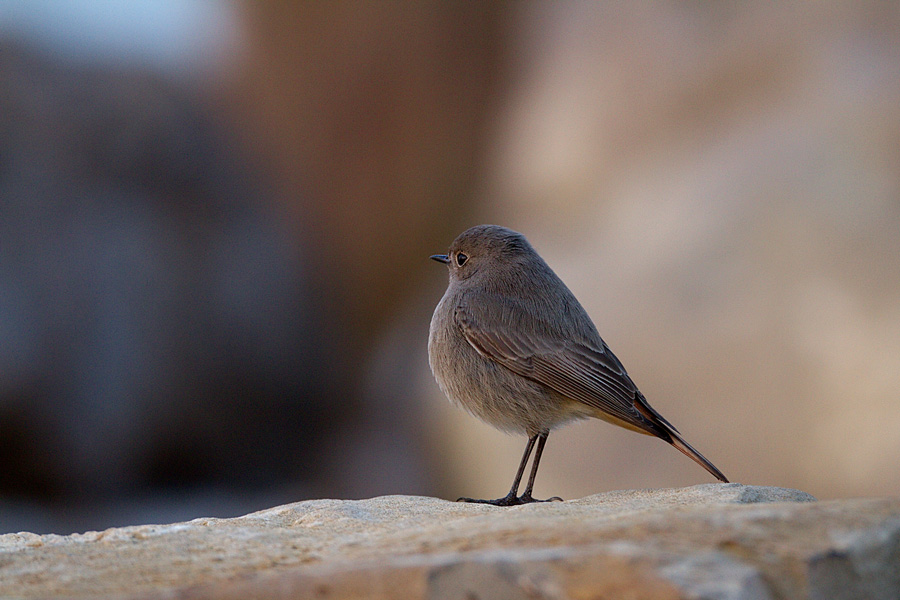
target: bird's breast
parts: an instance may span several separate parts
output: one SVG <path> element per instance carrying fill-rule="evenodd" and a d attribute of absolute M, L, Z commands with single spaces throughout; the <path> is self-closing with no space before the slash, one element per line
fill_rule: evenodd
<path fill-rule="evenodd" d="M 568 403 L 543 385 L 516 374 L 478 352 L 466 339 L 454 317 L 455 306 L 445 297 L 437 306 L 430 327 L 428 350 L 431 369 L 440 388 L 450 401 L 478 418 L 499 429 L 515 433 L 532 433 L 550 428 L 573 417 Z"/>

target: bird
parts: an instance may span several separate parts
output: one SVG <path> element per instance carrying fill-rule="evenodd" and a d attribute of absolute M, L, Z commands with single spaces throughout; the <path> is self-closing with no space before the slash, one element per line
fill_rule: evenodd
<path fill-rule="evenodd" d="M 661 438 L 700 465 L 721 482 L 729 483 L 724 474 L 685 440 L 677 429 L 651 406 L 603 339 L 579 301 L 521 233 L 496 225 L 479 225 L 462 232 L 451 244 L 448 253 L 429 257 L 448 266 L 450 283 L 434 311 L 429 330 L 428 349 L 429 364 L 439 387 L 451 402 L 499 430 L 527 435 L 527 444 L 509 493 L 501 498 L 486 500 L 463 497 L 459 501 L 508 506 L 561 500 L 558 496 L 539 501 L 533 497 L 534 483 L 543 450 L 551 430 L 572 421 L 594 417 L 635 432 Z M 519 496 L 518 491 L 531 452 L 535 453 L 525 491 Z"/>

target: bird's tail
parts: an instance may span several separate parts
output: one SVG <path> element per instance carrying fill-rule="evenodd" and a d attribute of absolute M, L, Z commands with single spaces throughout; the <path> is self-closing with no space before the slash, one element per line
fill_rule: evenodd
<path fill-rule="evenodd" d="M 706 458 L 683 439 L 678 432 L 673 430 L 668 431 L 671 438 L 670 442 L 674 447 L 704 468 L 721 482 L 728 483 L 729 481 L 722 472 L 718 469 Z"/>
<path fill-rule="evenodd" d="M 658 436 L 667 441 L 677 449 L 702 467 L 720 481 L 725 483 L 729 483 L 729 481 L 722 472 L 698 451 L 685 441 L 675 427 L 660 415 L 640 396 L 639 399 L 635 402 L 635 406 L 642 414 L 646 418 L 659 428 L 666 435 Z"/>

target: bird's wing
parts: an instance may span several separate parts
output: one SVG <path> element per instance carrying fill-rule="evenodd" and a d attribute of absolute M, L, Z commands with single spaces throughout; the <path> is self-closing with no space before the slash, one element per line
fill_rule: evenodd
<path fill-rule="evenodd" d="M 483 356 L 522 376 L 544 385 L 567 397 L 599 410 L 638 429 L 658 435 L 658 426 L 641 411 L 635 404 L 645 405 L 643 398 L 619 361 L 599 337 L 594 342 L 587 339 L 572 339 L 549 323 L 540 321 L 515 301 L 475 302 L 470 299 L 458 305 L 455 314 L 456 320 L 465 338 L 471 346 Z"/>

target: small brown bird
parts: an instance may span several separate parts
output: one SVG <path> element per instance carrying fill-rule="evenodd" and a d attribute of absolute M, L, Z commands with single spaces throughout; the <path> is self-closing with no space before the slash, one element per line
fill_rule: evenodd
<path fill-rule="evenodd" d="M 720 481 L 729 482 L 718 469 L 683 439 L 677 430 L 647 402 L 615 355 L 611 352 L 577 299 L 521 234 L 493 224 L 470 228 L 455 239 L 446 255 L 430 256 L 449 267 L 449 286 L 437 306 L 431 322 L 428 348 L 430 366 L 440 388 L 450 400 L 475 416 L 504 431 L 527 434 L 528 441 L 510 492 L 503 498 L 488 500 L 462 498 L 458 500 L 506 506 L 540 501 L 532 497 L 533 485 L 543 449 L 551 429 L 573 420 L 595 417 L 636 432 L 661 438 L 699 464 Z M 525 493 L 518 497 L 520 481 L 535 444 L 536 450 Z"/>

